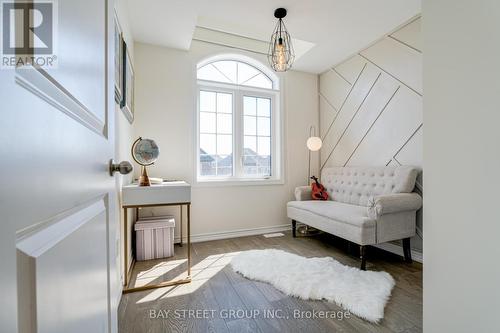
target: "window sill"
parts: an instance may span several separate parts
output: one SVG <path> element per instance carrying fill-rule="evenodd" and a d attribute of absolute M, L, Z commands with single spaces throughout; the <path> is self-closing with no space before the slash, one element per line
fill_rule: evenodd
<path fill-rule="evenodd" d="M 193 187 L 219 187 L 242 186 L 258 186 L 279 185 L 284 185 L 284 180 L 280 179 L 233 179 L 229 180 L 225 179 L 202 179 L 196 181 L 193 185 Z"/>

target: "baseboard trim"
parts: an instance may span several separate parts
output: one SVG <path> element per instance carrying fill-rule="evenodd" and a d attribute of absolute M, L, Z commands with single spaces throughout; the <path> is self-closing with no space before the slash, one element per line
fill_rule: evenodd
<path fill-rule="evenodd" d="M 284 231 L 287 231 L 291 229 L 291 224 L 283 224 L 274 226 L 233 230 L 229 231 L 225 231 L 192 235 L 191 238 L 191 242 L 193 243 L 242 237 L 251 236 Z M 401 246 L 391 243 L 385 243 L 374 245 L 376 247 L 398 255 L 403 256 L 403 249 Z M 423 263 L 423 255 L 422 253 L 412 249 L 412 259 L 420 263 Z M 175 237 L 176 244 L 180 241 L 180 237 Z M 187 238 L 183 236 L 183 243 L 187 243 Z"/>
<path fill-rule="evenodd" d="M 397 245 L 392 243 L 383 243 L 381 244 L 373 245 L 373 246 L 384 250 L 401 256 L 404 256 L 402 246 Z M 411 251 L 413 260 L 419 262 L 419 263 L 423 263 L 423 253 L 412 249 Z"/>
<path fill-rule="evenodd" d="M 218 232 L 191 235 L 191 242 L 193 243 L 209 241 L 241 237 L 258 235 L 277 232 L 286 231 L 291 229 L 291 224 L 281 224 L 283 225 L 278 225 L 267 227 L 252 228 Z M 180 241 L 180 237 L 176 237 L 175 240 L 176 243 Z M 186 243 L 187 242 L 187 238 L 183 236 L 183 242 Z"/>

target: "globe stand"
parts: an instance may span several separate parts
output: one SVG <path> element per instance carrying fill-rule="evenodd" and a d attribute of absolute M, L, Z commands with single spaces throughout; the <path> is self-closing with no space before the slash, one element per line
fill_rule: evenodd
<path fill-rule="evenodd" d="M 148 176 L 146 166 L 141 166 L 141 174 L 139 178 L 139 186 L 151 186 L 150 180 Z"/>

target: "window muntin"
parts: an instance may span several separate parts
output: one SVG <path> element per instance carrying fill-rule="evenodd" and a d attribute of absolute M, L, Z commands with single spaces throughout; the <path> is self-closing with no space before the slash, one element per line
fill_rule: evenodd
<path fill-rule="evenodd" d="M 220 61 L 215 61 L 207 64 L 199 68 L 197 74 L 198 79 L 203 80 L 226 83 L 240 85 L 255 87 L 265 89 L 273 89 L 273 81 L 261 71 L 255 67 L 243 62 L 232 60 L 222 60 Z"/>
<path fill-rule="evenodd" d="M 250 59 L 247 63 L 234 60 L 225 60 L 217 57 L 221 60 L 204 63 L 198 70 L 198 123 L 197 180 L 202 181 L 225 180 L 223 181 L 252 180 L 281 181 L 280 160 L 281 151 L 278 147 L 281 141 L 279 137 L 280 130 L 279 124 L 279 100 L 278 81 L 272 73 L 266 74 L 259 69 L 261 65 L 249 66 Z"/>
<path fill-rule="evenodd" d="M 200 172 L 200 176 L 224 177 L 233 176 L 233 94 L 229 93 L 204 90 L 200 90 L 199 97 L 200 102 L 199 113 L 199 139 L 200 149 L 199 154 Z"/>

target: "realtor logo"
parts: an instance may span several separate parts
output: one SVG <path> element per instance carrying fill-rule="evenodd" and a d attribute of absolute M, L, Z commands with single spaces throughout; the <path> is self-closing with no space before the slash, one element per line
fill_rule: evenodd
<path fill-rule="evenodd" d="M 2 68 L 20 67 L 29 64 L 41 67 L 54 67 L 58 56 L 55 55 L 56 43 L 57 4 L 56 0 L 32 1 L 23 1 L 3 0 L 1 4 L 1 63 Z"/>

